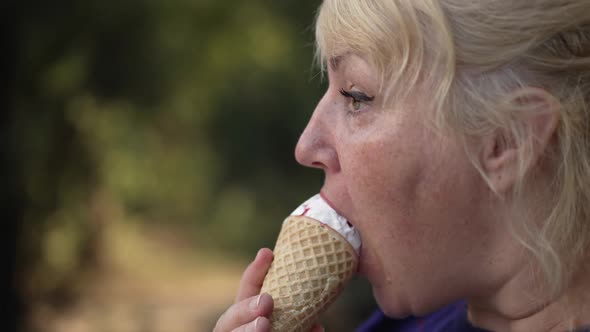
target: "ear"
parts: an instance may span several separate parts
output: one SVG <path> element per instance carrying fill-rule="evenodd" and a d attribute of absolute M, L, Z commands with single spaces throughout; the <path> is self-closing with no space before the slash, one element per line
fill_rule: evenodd
<path fill-rule="evenodd" d="M 505 124 L 505 128 L 499 128 L 490 135 L 483 138 L 483 148 L 480 163 L 496 193 L 504 193 L 512 187 L 519 178 L 540 162 L 542 155 L 546 152 L 555 133 L 559 120 L 559 111 L 560 105 L 556 98 L 544 89 L 527 87 L 520 89 L 509 97 L 508 104 L 509 109 L 514 113 L 510 118 L 511 123 Z M 509 128 L 518 128 L 522 136 L 517 137 Z M 522 158 L 524 169 L 520 169 L 519 160 Z"/>

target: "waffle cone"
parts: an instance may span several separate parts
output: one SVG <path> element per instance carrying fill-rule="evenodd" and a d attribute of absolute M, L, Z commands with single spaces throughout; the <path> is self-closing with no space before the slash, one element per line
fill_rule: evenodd
<path fill-rule="evenodd" d="M 308 332 L 321 313 L 334 301 L 356 270 L 358 262 L 358 257 L 354 249 L 347 240 L 334 230 L 316 220 L 303 216 L 290 216 L 284 222 L 274 250 L 274 260 L 264 281 L 261 292 L 270 294 L 274 300 L 274 309 L 270 319 L 273 332 L 288 332 L 295 331 Z"/>

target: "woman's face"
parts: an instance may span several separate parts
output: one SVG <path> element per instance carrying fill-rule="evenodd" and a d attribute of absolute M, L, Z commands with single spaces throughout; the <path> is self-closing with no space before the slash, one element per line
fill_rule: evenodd
<path fill-rule="evenodd" d="M 383 96 L 378 92 L 378 77 L 370 65 L 359 56 L 348 54 L 330 63 L 329 71 L 329 88 L 317 106 L 296 148 L 296 158 L 303 165 L 320 168 L 325 171 L 325 181 L 321 193 L 339 213 L 348 219 L 359 231 L 363 242 L 359 272 L 366 276 L 372 285 L 374 294 L 382 309 L 391 316 L 425 313 L 449 302 L 468 295 L 480 296 L 503 280 L 507 269 L 507 262 L 497 258 L 506 247 L 507 234 L 503 226 L 491 220 L 484 206 L 491 196 L 479 174 L 466 157 L 461 144 L 436 134 L 428 127 L 429 110 L 417 107 L 419 99 L 428 99 L 428 95 L 414 95 L 414 102 L 385 107 L 381 106 Z"/>

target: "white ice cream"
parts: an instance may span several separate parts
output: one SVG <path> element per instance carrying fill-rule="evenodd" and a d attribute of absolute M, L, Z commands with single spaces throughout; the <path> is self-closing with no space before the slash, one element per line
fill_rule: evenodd
<path fill-rule="evenodd" d="M 320 194 L 316 194 L 316 195 L 307 200 L 290 214 L 294 216 L 305 216 L 317 220 L 333 229 L 342 235 L 352 246 L 358 255 L 361 245 L 360 237 L 356 229 L 349 224 L 346 219 L 338 214 L 334 209 L 330 207 Z"/>

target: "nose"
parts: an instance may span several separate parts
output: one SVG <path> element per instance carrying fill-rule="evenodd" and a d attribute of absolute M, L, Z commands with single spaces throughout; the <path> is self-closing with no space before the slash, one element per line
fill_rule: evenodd
<path fill-rule="evenodd" d="M 339 158 L 335 146 L 335 121 L 330 121 L 329 102 L 327 97 L 327 93 L 318 104 L 304 131 L 300 137 L 295 150 L 295 159 L 302 165 L 310 167 L 323 169 L 327 173 L 332 173 L 340 171 Z"/>

